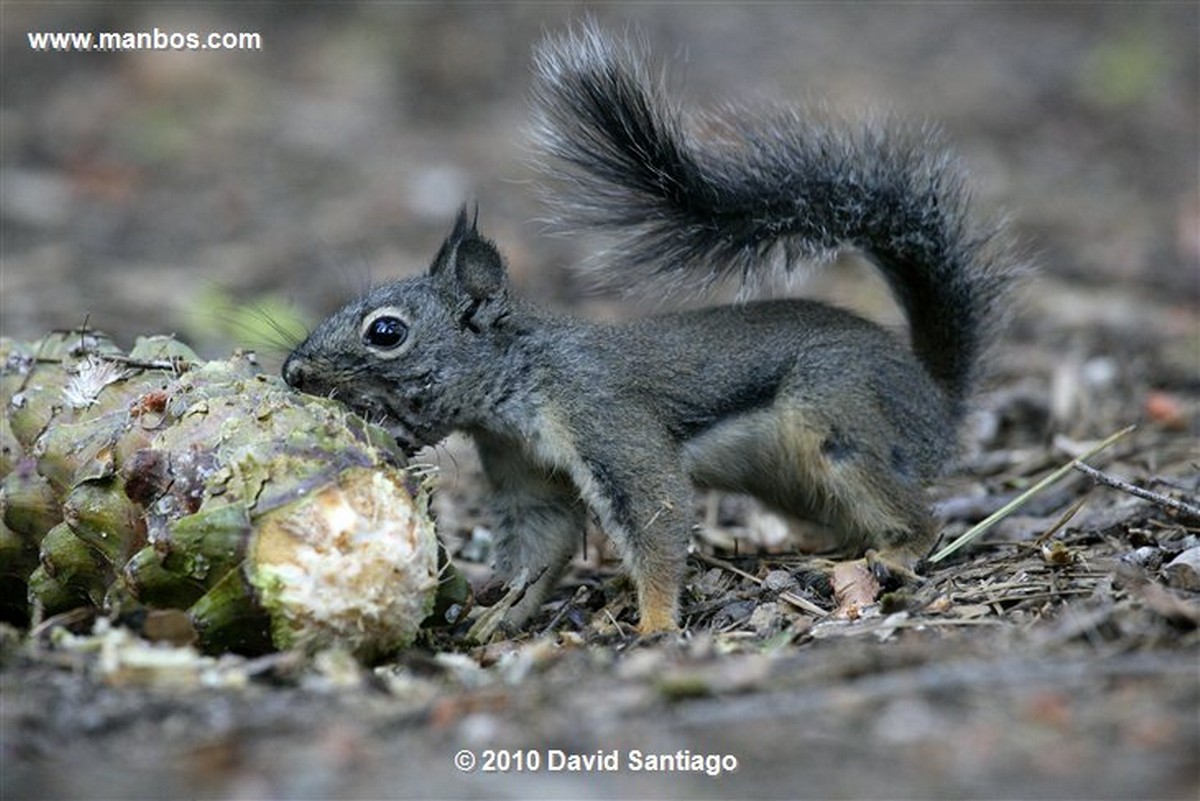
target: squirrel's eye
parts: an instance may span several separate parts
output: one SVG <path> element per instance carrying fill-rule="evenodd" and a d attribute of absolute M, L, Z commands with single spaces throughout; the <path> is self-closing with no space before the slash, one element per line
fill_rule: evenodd
<path fill-rule="evenodd" d="M 363 333 L 363 342 L 372 347 L 387 350 L 396 348 L 406 340 L 408 331 L 407 325 L 398 317 L 384 315 L 371 320 L 365 327 Z"/>

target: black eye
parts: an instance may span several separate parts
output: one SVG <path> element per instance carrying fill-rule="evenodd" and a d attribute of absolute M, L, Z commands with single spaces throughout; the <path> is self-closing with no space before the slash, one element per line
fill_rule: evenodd
<path fill-rule="evenodd" d="M 407 339 L 408 326 L 399 317 L 383 315 L 372 320 L 365 328 L 363 334 L 363 342 L 372 347 L 387 350 L 396 348 Z"/>

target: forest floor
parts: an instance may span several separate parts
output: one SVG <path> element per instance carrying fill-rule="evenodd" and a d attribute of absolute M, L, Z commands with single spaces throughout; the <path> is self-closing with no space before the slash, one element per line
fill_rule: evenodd
<path fill-rule="evenodd" d="M 0 628 L 0 798 L 611 798 L 1196 798 L 1200 788 L 1200 519 L 1072 470 L 964 550 L 924 569 L 921 583 L 883 587 L 882 602 L 855 604 L 835 596 L 825 560 L 800 552 L 797 533 L 743 498 L 697 495 L 697 535 L 684 590 L 682 635 L 643 642 L 632 636 L 633 596 L 601 534 L 594 531 L 560 589 L 522 634 L 473 647 L 442 631 L 389 663 L 366 668 L 337 653 L 178 661 L 130 669 L 142 646 L 115 629 L 70 634 Z M 367 261 L 378 278 L 422 267 L 463 196 L 479 197 L 482 221 L 509 257 L 515 282 L 539 301 L 592 317 L 633 315 L 616 299 L 585 295 L 561 265 L 580 259 L 588 243 L 538 237 L 520 136 L 529 44 L 572 15 L 558 6 L 358 7 L 350 14 L 319 6 L 292 17 L 198 5 L 102 12 L 58 4 L 5 9 L 3 269 L 3 334 L 27 338 L 88 320 L 120 337 L 174 330 L 212 358 L 236 343 L 225 323 L 245 308 L 329 310 L 348 294 L 346 275 Z M 930 492 L 946 543 L 1116 430 L 1138 427 L 1087 464 L 1155 496 L 1196 505 L 1200 489 L 1200 198 L 1197 191 L 1197 9 L 1190 4 L 1063 5 L 1017 14 L 989 4 L 833 7 L 651 4 L 605 9 L 604 24 L 642 26 L 659 56 L 682 72 L 695 103 L 732 95 L 836 98 L 839 110 L 879 104 L 941 122 L 963 151 L 984 209 L 1004 206 L 1040 268 L 1024 291 L 967 428 L 963 456 Z M 203 62 L 178 54 L 64 56 L 28 52 L 25 30 L 159 27 L 264 30 L 274 54 Z M 440 536 L 465 573 L 483 583 L 489 542 L 486 490 L 469 447 L 456 439 L 419 457 L 438 463 Z M 895 323 L 886 293 L 861 263 L 846 258 L 800 289 Z M 688 771 L 651 765 L 661 754 L 688 761 Z"/>

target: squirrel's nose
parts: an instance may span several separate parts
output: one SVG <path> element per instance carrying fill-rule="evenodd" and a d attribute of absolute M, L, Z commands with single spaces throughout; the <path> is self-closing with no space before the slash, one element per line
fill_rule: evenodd
<path fill-rule="evenodd" d="M 283 364 L 281 371 L 284 380 L 289 386 L 302 391 L 309 374 L 303 359 L 294 353 L 289 355 Z"/>

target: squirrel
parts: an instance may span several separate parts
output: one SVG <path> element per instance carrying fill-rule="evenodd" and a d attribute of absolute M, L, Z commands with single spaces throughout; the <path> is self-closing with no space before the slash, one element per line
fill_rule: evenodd
<path fill-rule="evenodd" d="M 694 128 L 651 75 L 643 46 L 608 36 L 590 22 L 542 43 L 535 53 L 535 139 L 557 184 L 556 209 L 567 223 L 623 234 L 604 270 L 634 284 L 649 279 L 702 288 L 729 274 L 749 280 L 854 246 L 875 264 L 908 319 L 909 341 L 849 311 L 803 299 L 760 300 L 646 317 L 627 324 L 602 324 L 544 312 L 511 292 L 503 257 L 463 207 L 426 274 L 378 287 L 321 322 L 284 362 L 283 377 L 296 390 L 334 396 L 372 419 L 382 420 L 410 454 L 459 430 L 472 438 L 494 492 L 497 577 L 530 581 L 524 596 L 507 614 L 508 624 L 520 627 L 554 589 L 592 513 L 617 545 L 637 592 L 641 634 L 675 630 L 692 528 L 693 486 L 747 493 L 786 515 L 823 522 L 845 548 L 913 567 L 931 550 L 938 534 L 922 492 L 957 449 L 957 434 L 985 353 L 1000 327 L 1010 286 L 1022 269 L 999 224 L 972 224 L 961 170 L 935 132 L 874 123 L 857 127 L 811 122 L 784 108 L 753 117 L 739 110 L 707 115 Z"/>

